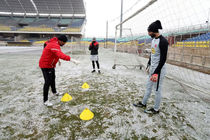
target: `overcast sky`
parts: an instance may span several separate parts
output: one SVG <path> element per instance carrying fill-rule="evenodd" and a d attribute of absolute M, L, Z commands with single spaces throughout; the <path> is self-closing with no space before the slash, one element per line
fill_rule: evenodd
<path fill-rule="evenodd" d="M 184 26 L 188 26 L 200 24 L 205 24 L 205 23 L 209 16 L 210 8 L 210 0 L 159 0 L 144 12 L 145 13 L 140 14 L 125 24 L 124 27 L 132 28 L 132 32 L 135 34 L 140 34 L 146 32 L 147 27 L 151 22 L 155 20 L 160 19 L 165 29 L 178 28 Z M 109 20 L 109 36 L 113 37 L 114 33 L 115 25 L 120 22 L 120 18 L 121 0 L 84 0 L 86 8 L 87 21 L 85 29 L 85 37 L 105 37 L 106 33 L 106 21 Z M 125 11 L 124 19 L 126 18 L 139 9 L 149 1 L 147 0 L 124 0 L 124 13 Z M 127 9 L 132 8 L 129 10 Z"/>
<path fill-rule="evenodd" d="M 120 15 L 120 1 L 122 0 L 85 0 L 86 7 L 86 11 L 87 21 L 85 35 L 88 36 L 92 37 L 94 36 L 96 37 L 101 36 L 105 36 L 106 34 L 106 21 L 116 17 Z"/>

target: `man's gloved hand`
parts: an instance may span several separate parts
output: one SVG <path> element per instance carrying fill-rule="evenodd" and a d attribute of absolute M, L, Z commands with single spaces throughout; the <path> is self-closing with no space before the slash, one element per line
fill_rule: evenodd
<path fill-rule="evenodd" d="M 150 79 L 152 82 L 157 82 L 158 78 L 158 74 L 153 74 Z"/>
<path fill-rule="evenodd" d="M 72 59 L 69 61 L 77 65 L 81 63 L 80 62 L 74 59 Z"/>

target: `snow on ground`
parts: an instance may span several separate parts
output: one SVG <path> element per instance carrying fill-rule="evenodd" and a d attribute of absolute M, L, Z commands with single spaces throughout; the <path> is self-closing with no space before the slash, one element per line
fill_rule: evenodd
<path fill-rule="evenodd" d="M 74 99 L 67 103 L 61 103 L 60 100 L 61 97 L 53 96 L 50 91 L 49 98 L 53 103 L 54 107 L 47 107 L 43 105 L 42 89 L 44 80 L 41 71 L 38 66 L 38 62 L 40 57 L 42 48 L 37 47 L 16 49 L 9 51 L 0 47 L 1 52 L 0 57 L 0 78 L 0 96 L 1 100 L 0 105 L 0 139 L 87 139 L 206 139 L 210 139 L 210 95 L 186 86 L 165 77 L 163 92 L 163 96 L 160 113 L 157 115 L 150 115 L 143 113 L 143 109 L 135 108 L 132 104 L 141 100 L 145 91 L 145 84 L 147 76 L 144 72 L 138 69 L 127 69 L 123 67 L 118 67 L 114 70 L 112 69 L 113 63 L 113 54 L 111 50 L 100 48 L 100 61 L 102 74 L 91 73 L 91 63 L 89 59 L 89 55 L 72 55 L 72 57 L 82 62 L 77 66 L 69 62 L 63 61 L 61 66 L 56 68 L 56 82 L 58 91 L 64 93 L 68 92 Z M 80 120 L 79 115 L 85 108 L 89 108 L 95 115 L 93 119 L 89 121 L 84 121 Z M 84 92 L 81 87 L 85 81 L 90 85 L 90 89 Z M 154 92 L 148 103 L 148 107 L 152 107 L 154 103 Z M 64 52 L 69 52 L 69 48 L 63 48 Z M 145 64 L 147 60 L 141 59 Z M 130 58 L 126 61 L 132 61 Z"/>
<path fill-rule="evenodd" d="M 8 53 L 6 54 L 13 53 L 21 53 L 21 54 L 25 52 L 25 53 L 28 52 L 40 50 L 40 46 L 39 48 L 37 47 L 19 47 L 11 46 L 3 47 L 5 46 L 0 46 L 0 54 L 4 54 Z"/>

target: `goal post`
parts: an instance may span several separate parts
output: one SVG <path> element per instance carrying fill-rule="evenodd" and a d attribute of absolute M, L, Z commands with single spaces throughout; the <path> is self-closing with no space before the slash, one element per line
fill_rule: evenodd
<path fill-rule="evenodd" d="M 119 27 L 137 15 L 144 10 L 157 1 L 158 0 L 150 0 L 147 4 L 138 10 L 133 14 L 124 20 L 120 23 L 116 25 L 115 30 L 115 36 L 114 53 L 114 64 L 112 68 L 115 69 L 117 65 L 119 66 L 123 66 L 127 68 L 132 67 L 137 68 L 135 67 L 140 67 L 138 68 L 142 69 L 143 65 L 138 57 L 139 56 L 138 43 L 136 43 L 137 41 L 133 35 L 132 30 L 131 28 L 120 28 L 124 31 L 128 31 L 129 33 L 125 35 L 124 33 L 124 35 L 125 37 L 118 37 L 118 32 L 120 29 Z M 125 38 L 125 43 L 129 42 L 131 43 L 130 47 L 128 44 L 129 49 L 135 49 L 135 51 L 130 52 L 132 53 L 136 56 L 135 57 L 133 60 L 132 64 L 129 64 L 117 62 L 117 55 L 121 55 L 116 53 L 118 52 L 116 51 L 121 51 L 121 52 L 123 51 L 117 48 L 124 42 L 123 38 L 124 40 Z"/>

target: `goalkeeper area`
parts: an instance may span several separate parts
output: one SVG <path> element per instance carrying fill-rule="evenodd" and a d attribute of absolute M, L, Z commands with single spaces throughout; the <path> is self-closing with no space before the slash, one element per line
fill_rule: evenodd
<path fill-rule="evenodd" d="M 69 139 L 136 139 L 140 138 L 145 139 L 207 139 L 210 137 L 209 133 L 210 129 L 210 95 L 181 84 L 169 78 L 165 78 L 162 97 L 161 110 L 158 115 L 150 115 L 146 114 L 140 109 L 133 107 L 133 103 L 142 100 L 145 89 L 147 76 L 145 72 L 138 69 L 128 69 L 124 67 L 119 67 L 115 70 L 112 69 L 114 53 L 112 49 L 106 49 L 101 47 L 99 51 L 99 56 L 101 63 L 102 74 L 95 73 L 91 75 L 91 64 L 89 54 L 69 54 L 70 47 L 63 47 L 62 51 L 70 55 L 81 62 L 80 66 L 69 62 L 61 60 L 61 66 L 57 66 L 56 71 L 56 80 L 57 90 L 61 93 L 69 93 L 73 98 L 70 102 L 64 103 L 60 102 L 61 96 L 55 96 L 49 91 L 49 98 L 55 106 L 47 108 L 43 105 L 42 86 L 44 82 L 41 71 L 38 66 L 38 62 L 41 54 L 42 48 L 38 47 L 0 47 L 0 53 L 1 70 L 0 77 L 1 117 L 0 121 L 1 127 L 0 135 L 1 139 Z M 94 114 L 94 118 L 89 121 L 84 121 L 79 118 L 80 113 L 86 108 L 90 109 Z M 84 92 L 81 87 L 86 81 L 89 85 L 90 89 Z M 152 107 L 154 103 L 154 95 L 153 93 L 148 103 L 148 107 Z M 207 83 L 209 79 L 209 75 L 203 74 Z M 146 58 L 142 58 L 142 62 L 147 62 Z M 172 65 L 167 65 L 167 67 L 172 67 Z M 177 73 L 182 72 L 177 69 Z M 129 56 L 131 54 L 123 54 Z M 199 71 L 198 74 L 203 75 Z"/>

